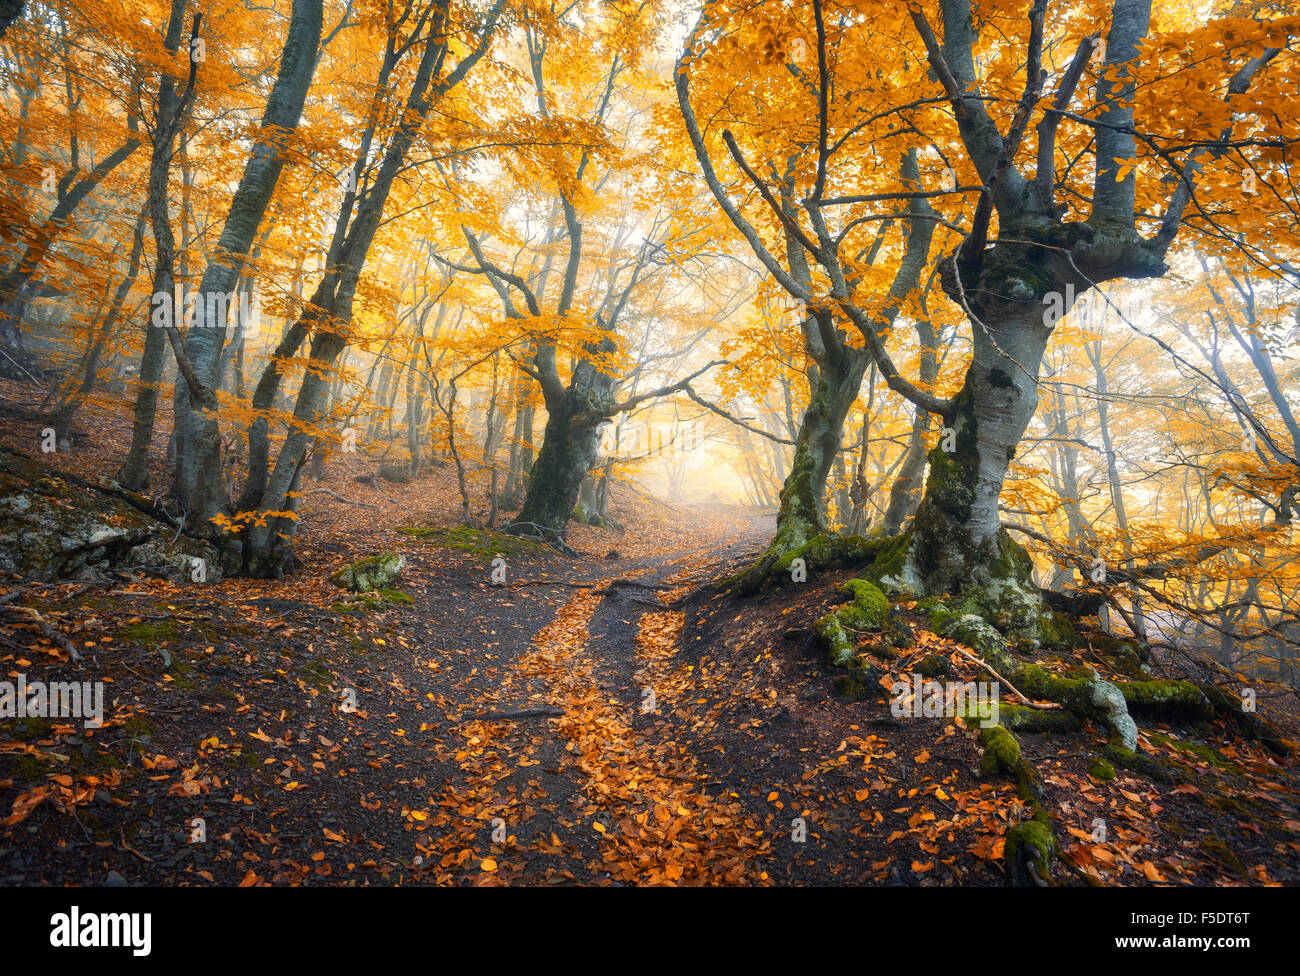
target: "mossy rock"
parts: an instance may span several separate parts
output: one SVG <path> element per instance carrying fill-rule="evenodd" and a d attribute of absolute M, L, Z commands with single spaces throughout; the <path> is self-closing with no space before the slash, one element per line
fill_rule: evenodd
<path fill-rule="evenodd" d="M 999 631 L 978 614 L 949 612 L 945 610 L 939 610 L 931 615 L 930 621 L 933 632 L 962 644 L 969 648 L 992 666 L 1002 671 L 1014 670 L 1019 663 L 1010 655 L 1005 639 Z"/>
<path fill-rule="evenodd" d="M 865 574 L 883 588 L 901 596 L 916 596 L 917 590 L 914 582 L 909 583 L 906 578 L 907 557 L 911 539 L 910 531 L 889 539 L 880 543 L 872 561 Z"/>
<path fill-rule="evenodd" d="M 1038 628 L 1038 639 L 1042 646 L 1048 649 L 1063 652 L 1074 650 L 1079 646 L 1079 637 L 1071 621 L 1064 615 L 1054 611 L 1046 611 L 1040 618 Z"/>
<path fill-rule="evenodd" d="M 123 489 L 114 482 L 91 483 L 57 473 L 27 455 L 0 446 L 0 571 L 35 580 L 102 579 L 117 569 L 136 570 L 166 576 L 178 582 L 189 582 L 197 561 L 201 561 L 206 583 L 220 580 L 222 568 L 215 547 L 177 532 L 176 528 L 141 510 L 133 501 L 153 511 L 151 499 Z"/>
<path fill-rule="evenodd" d="M 912 626 L 896 607 L 891 606 L 882 625 L 882 633 L 887 649 L 893 652 L 890 657 L 897 657 L 897 649 L 909 649 L 916 646 L 916 638 Z"/>
<path fill-rule="evenodd" d="M 883 626 L 891 604 L 876 585 L 867 580 L 855 579 L 848 581 L 839 588 L 841 595 L 852 596 L 852 603 L 836 612 L 841 624 L 848 629 L 863 632 L 879 632 Z"/>
<path fill-rule="evenodd" d="M 363 559 L 332 574 L 329 579 L 336 585 L 361 593 L 392 588 L 399 579 L 406 564 L 405 557 L 395 552 L 387 552 Z"/>

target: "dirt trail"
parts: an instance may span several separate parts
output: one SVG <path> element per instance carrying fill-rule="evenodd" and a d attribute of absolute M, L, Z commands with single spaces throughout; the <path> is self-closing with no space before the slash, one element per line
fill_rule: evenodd
<path fill-rule="evenodd" d="M 492 585 L 492 548 L 438 536 L 420 540 L 371 523 L 323 539 L 316 575 L 291 585 L 234 581 L 201 591 L 146 584 L 40 603 L 83 646 L 84 663 L 12 660 L 49 680 L 109 678 L 110 717 L 102 730 L 20 722 L 0 735 L 0 821 L 0 884 L 904 884 L 1003 884 L 1003 835 L 1019 811 L 1012 783 L 979 776 L 976 738 L 943 718 L 894 719 L 886 700 L 850 701 L 834 693 L 835 675 L 813 651 L 808 625 L 838 599 L 833 576 L 743 601 L 699 586 L 757 553 L 771 528 L 762 520 L 700 508 L 673 510 L 625 535 L 586 533 L 582 559 L 525 546 L 507 555 L 505 585 Z M 1266 757 L 1243 749 L 1239 757 L 1257 773 L 1223 795 L 1227 819 L 1189 787 L 1170 790 L 1127 775 L 1102 785 L 1089 779 L 1079 741 L 1027 741 L 1065 844 L 1083 843 L 1123 883 L 1206 882 L 1229 868 L 1248 884 L 1291 878 L 1289 847 L 1238 818 L 1255 814 L 1294 823 L 1296 789 Z M 326 567 L 349 557 L 335 547 L 360 535 L 366 549 L 397 545 L 410 561 L 401 583 L 412 602 L 342 613 Z M 1206 766 L 1187 769 L 1212 800 L 1223 787 Z M 921 633 L 912 657 L 947 650 L 938 638 Z M 1106 845 L 1087 842 L 1100 816 L 1112 832 Z"/>

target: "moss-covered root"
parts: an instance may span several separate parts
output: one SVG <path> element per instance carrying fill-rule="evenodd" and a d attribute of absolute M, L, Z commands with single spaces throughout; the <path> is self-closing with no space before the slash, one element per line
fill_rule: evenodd
<path fill-rule="evenodd" d="M 829 663 L 839 667 L 847 667 L 855 656 L 853 644 L 844 628 L 841 624 L 837 612 L 831 612 L 818 619 L 814 624 L 813 631 Z"/>
<path fill-rule="evenodd" d="M 1126 748 L 1120 744 L 1112 742 L 1106 745 L 1103 751 L 1106 758 L 1117 767 L 1128 769 L 1153 782 L 1176 782 L 1181 778 L 1170 765 L 1154 757 Z"/>
<path fill-rule="evenodd" d="M 1058 702 L 1077 714 L 1097 720 L 1105 726 L 1124 748 L 1131 752 L 1137 749 L 1137 726 L 1129 713 L 1124 694 L 1116 685 L 1102 679 L 1089 666 L 1079 669 L 1082 676 L 1071 678 L 1062 677 L 1039 665 L 1026 665 L 1016 673 L 1014 679 L 1022 692 L 1031 697 Z"/>
<path fill-rule="evenodd" d="M 1050 871 L 1058 850 L 1050 815 L 1041 802 L 1041 782 L 1032 765 L 1022 757 L 1018 741 L 1006 728 L 999 724 L 981 729 L 980 735 L 984 750 L 982 772 L 987 776 L 1005 773 L 1015 779 L 1018 795 L 1030 814 L 1029 818 L 1011 827 L 1007 832 L 1004 855 L 1012 883 L 1021 886 L 1047 887 L 1055 885 Z"/>
<path fill-rule="evenodd" d="M 1258 741 L 1277 756 L 1285 757 L 1293 753 L 1293 744 L 1288 742 L 1275 727 L 1254 713 L 1244 710 L 1242 699 L 1212 685 L 1197 685 L 1218 717 L 1227 719 L 1237 725 L 1243 736 L 1249 740 Z"/>
<path fill-rule="evenodd" d="M 1200 688 L 1190 682 L 1167 680 L 1118 682 L 1118 686 L 1123 694 L 1130 711 L 1147 713 L 1167 720 L 1205 721 L 1214 716 L 1213 706 Z"/>
<path fill-rule="evenodd" d="M 852 634 L 867 631 L 881 631 L 890 610 L 889 602 L 875 585 L 866 580 L 851 580 L 840 588 L 841 594 L 852 597 L 851 602 L 819 618 L 813 625 L 814 634 L 828 662 L 834 666 L 846 669 L 846 673 L 837 679 L 837 688 L 843 693 L 855 698 L 868 697 L 879 690 L 878 679 L 870 663 L 857 653 Z"/>
<path fill-rule="evenodd" d="M 854 579 L 848 581 L 839 588 L 841 595 L 852 597 L 851 603 L 837 611 L 841 624 L 849 630 L 863 632 L 877 632 L 881 630 L 890 608 L 889 602 L 879 588 L 871 582 L 863 579 Z"/>
<path fill-rule="evenodd" d="M 886 540 L 873 537 L 817 534 L 805 540 L 800 534 L 782 533 L 753 565 L 743 571 L 719 580 L 719 587 L 744 596 L 772 589 L 785 584 L 807 580 L 812 572 L 854 567 L 871 561 Z"/>

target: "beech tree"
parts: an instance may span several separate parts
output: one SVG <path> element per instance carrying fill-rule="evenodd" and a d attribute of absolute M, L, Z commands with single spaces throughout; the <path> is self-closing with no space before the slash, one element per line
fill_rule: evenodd
<path fill-rule="evenodd" d="M 790 72 L 817 108 L 807 134 L 797 191 L 778 189 L 752 165 L 729 130 L 721 138 L 732 160 L 819 272 L 814 290 L 781 265 L 716 176 L 712 149 L 693 117 L 688 87 L 702 66 L 739 55 L 726 25 L 741 12 L 709 4 L 688 41 L 675 78 L 682 110 L 705 180 L 771 275 L 808 306 L 851 320 L 889 387 L 944 421 L 952 450 L 933 449 L 924 496 L 912 527 L 893 549 L 890 580 L 915 593 L 997 592 L 997 614 L 1036 634 L 1039 603 L 1026 588 L 1029 566 L 1020 546 L 1002 529 L 998 502 L 1009 465 L 1036 409 L 1040 366 L 1054 327 L 1082 294 L 1107 282 L 1160 277 L 1206 172 L 1229 151 L 1246 151 L 1286 124 L 1261 106 L 1277 105 L 1288 70 L 1267 71 L 1283 53 L 1291 21 L 1234 20 L 1200 31 L 1151 34 L 1150 0 L 1118 0 L 1106 8 L 1105 44 L 1086 12 L 1072 9 L 1050 22 L 1046 0 L 1018 9 L 980 9 L 981 25 L 997 25 L 999 54 L 990 61 L 977 58 L 981 41 L 969 0 L 909 5 L 907 23 L 900 23 L 891 4 L 843 7 L 814 0 L 750 42 L 789 49 L 792 36 L 808 51 L 807 66 Z M 954 227 L 960 243 L 936 257 L 917 246 L 898 263 L 899 274 L 913 261 L 924 261 L 969 322 L 974 357 L 959 388 L 947 397 L 925 390 L 898 373 L 883 340 L 897 309 L 866 303 L 858 251 L 845 247 L 847 228 L 876 218 L 850 208 L 880 201 L 910 200 L 912 213 L 927 216 L 924 202 L 940 210 L 930 220 Z M 874 131 L 881 140 L 946 161 L 951 186 L 935 187 L 913 177 L 902 187 L 829 196 L 826 187 L 858 178 L 833 171 L 837 156 Z M 1171 117 L 1144 87 L 1167 75 L 1175 71 L 1200 82 L 1198 95 Z M 888 66 L 848 58 L 862 48 L 863 36 L 908 56 Z M 883 103 L 872 115 L 839 93 L 857 82 Z M 1269 88 L 1246 106 L 1238 98 L 1259 76 Z M 753 123 L 770 136 L 772 119 L 760 113 Z M 776 540 L 788 555 L 801 533 Z M 1213 58 L 1184 54 L 1188 41 Z M 1210 74 L 1209 62 L 1232 69 Z M 918 130 L 937 133 L 916 143 Z M 798 201 L 798 215 L 780 201 Z M 1097 69 L 1088 66 L 1104 46 Z"/>

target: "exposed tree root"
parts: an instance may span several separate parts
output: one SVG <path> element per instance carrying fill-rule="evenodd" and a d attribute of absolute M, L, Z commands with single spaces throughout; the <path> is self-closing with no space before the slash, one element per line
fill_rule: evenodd
<path fill-rule="evenodd" d="M 1054 886 L 1051 869 L 1058 847 L 1050 815 L 1042 803 L 1042 783 L 1033 765 L 1022 757 L 1018 741 L 1012 733 L 1000 722 L 981 729 L 980 738 L 985 751 L 980 770 L 987 776 L 1007 774 L 1015 781 L 1018 795 L 1030 816 L 1007 830 L 1004 855 L 1013 883 L 1017 885 L 1043 887 Z"/>
<path fill-rule="evenodd" d="M 873 560 L 890 539 L 864 536 L 837 536 L 818 534 L 808 538 L 799 532 L 791 530 L 780 533 L 753 565 L 718 582 L 719 588 L 730 590 L 737 595 L 746 596 L 811 577 L 814 572 L 861 566 Z"/>

